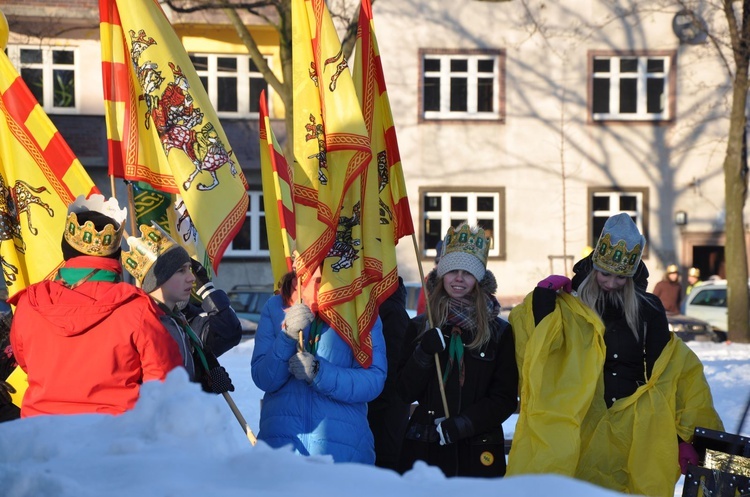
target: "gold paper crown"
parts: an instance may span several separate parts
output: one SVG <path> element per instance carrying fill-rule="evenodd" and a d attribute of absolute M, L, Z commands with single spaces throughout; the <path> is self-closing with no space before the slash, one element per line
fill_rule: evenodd
<path fill-rule="evenodd" d="M 82 195 L 78 196 L 74 202 L 69 206 L 64 235 L 64 239 L 72 248 L 81 253 L 96 256 L 107 256 L 113 254 L 120 248 L 122 235 L 127 212 L 126 208 L 120 209 L 117 199 L 111 198 L 105 201 L 105 197 L 100 194 L 92 194 L 88 200 Z M 90 211 L 98 212 L 111 218 L 117 222 L 117 228 L 110 223 L 106 225 L 102 230 L 98 231 L 92 221 L 86 221 L 83 225 L 79 225 L 78 214 Z"/>
<path fill-rule="evenodd" d="M 450 253 L 455 252 L 461 252 L 473 255 L 486 267 L 490 246 L 490 239 L 485 236 L 485 231 L 480 227 L 476 227 L 473 231 L 468 224 L 463 223 L 458 230 L 451 226 L 448 231 L 444 239 L 441 258 Z"/>
<path fill-rule="evenodd" d="M 641 259 L 642 245 L 638 242 L 631 250 L 627 250 L 626 241 L 621 238 L 617 244 L 612 244 L 610 233 L 606 233 L 600 238 L 593 260 L 594 265 L 611 274 L 623 276 L 633 276 Z"/>
<path fill-rule="evenodd" d="M 141 237 L 131 236 L 127 238 L 127 242 L 131 250 L 122 252 L 121 257 L 122 262 L 126 270 L 141 284 L 151 268 L 156 261 L 158 257 L 177 244 L 171 237 L 156 224 L 154 222 L 153 227 L 145 225 L 140 225 Z"/>

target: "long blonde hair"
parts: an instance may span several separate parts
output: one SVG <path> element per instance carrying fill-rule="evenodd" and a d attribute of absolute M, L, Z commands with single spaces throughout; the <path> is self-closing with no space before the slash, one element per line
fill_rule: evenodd
<path fill-rule="evenodd" d="M 640 300 L 637 295 L 633 278 L 627 278 L 623 287 L 617 291 L 603 292 L 597 281 L 596 275 L 597 269 L 592 269 L 579 286 L 577 291 L 580 298 L 584 303 L 597 312 L 601 318 L 607 303 L 613 304 L 623 309 L 627 324 L 635 336 L 636 340 L 639 340 L 638 329 L 640 325 Z"/>
<path fill-rule="evenodd" d="M 480 282 L 477 281 L 470 295 L 473 300 L 473 306 L 475 310 L 476 332 L 471 343 L 466 346 L 470 350 L 480 349 L 490 341 L 491 336 L 490 319 L 487 311 L 488 307 L 488 295 L 480 287 Z M 429 294 L 429 307 L 433 325 L 440 327 L 444 326 L 448 318 L 449 303 L 450 297 L 445 290 L 443 282 L 443 277 L 439 277 L 433 289 Z"/>

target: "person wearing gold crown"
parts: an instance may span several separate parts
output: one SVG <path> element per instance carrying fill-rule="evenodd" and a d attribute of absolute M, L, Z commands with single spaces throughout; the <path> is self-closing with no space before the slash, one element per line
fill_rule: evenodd
<path fill-rule="evenodd" d="M 122 261 L 125 268 L 162 311 L 161 321 L 177 343 L 190 380 L 201 384 L 204 391 L 216 393 L 235 391 L 226 369 L 219 364 L 217 357 L 238 344 L 241 338 L 241 326 L 224 292 L 214 288 L 205 270 L 198 262 L 191 259 L 187 252 L 154 222 L 153 226 L 140 225 L 141 238 L 132 236 L 126 239 L 131 251 L 122 251 Z M 202 309 L 189 303 L 193 285 L 197 279 L 199 287 L 197 293 L 202 299 Z"/>
<path fill-rule="evenodd" d="M 70 205 L 61 244 L 64 263 L 54 280 L 47 280 L 31 285 L 13 296 L 10 302 L 16 306 L 11 328 L 11 342 L 16 360 L 28 377 L 28 388 L 24 396 L 21 411 L 21 417 L 49 414 L 97 413 L 120 414 L 134 407 L 142 383 L 151 380 L 163 380 L 168 372 L 182 364 L 177 345 L 165 330 L 158 317 L 158 310 L 147 295 L 129 284 L 121 282 L 120 247 L 126 213 L 113 198 L 106 200 L 101 194 L 92 194 L 89 199 L 80 196 Z"/>
<path fill-rule="evenodd" d="M 428 309 L 432 319 L 425 314 L 413 318 L 406 332 L 398 381 L 398 390 L 405 402 L 419 402 L 409 421 L 403 445 L 399 470 L 405 473 L 418 460 L 440 468 L 446 476 L 500 477 L 505 474 L 504 432 L 501 424 L 516 411 L 518 379 L 512 332 L 508 323 L 499 317 L 500 305 L 494 295 L 497 289 L 496 278 L 486 267 L 490 244 L 483 229 L 463 224 L 457 228 L 450 227 L 444 239 L 438 265 L 428 275 L 426 285 Z M 447 414 L 442 403 L 441 382 L 444 386 Z M 435 368 L 436 354 L 441 368 Z M 437 371 L 444 372 L 439 378 Z"/>
<path fill-rule="evenodd" d="M 520 412 L 508 461 L 508 475 L 531 473 L 557 473 L 581 479 L 622 493 L 671 497 L 681 472 L 685 473 L 688 464 L 698 464 L 698 455 L 690 443 L 696 426 L 723 431 L 722 422 L 714 408 L 711 393 L 700 362 L 691 349 L 669 331 L 665 311 L 658 297 L 646 292 L 648 271 L 641 259 L 646 240 L 628 214 L 622 212 L 607 219 L 593 253 L 575 264 L 573 281 L 562 275 L 552 275 L 542 280 L 521 305 L 514 307 L 509 318 L 514 331 L 520 377 Z"/>

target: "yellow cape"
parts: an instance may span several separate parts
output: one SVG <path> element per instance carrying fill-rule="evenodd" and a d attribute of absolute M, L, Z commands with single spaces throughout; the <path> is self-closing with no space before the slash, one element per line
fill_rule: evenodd
<path fill-rule="evenodd" d="M 556 299 L 555 310 L 535 327 L 530 295 L 511 312 L 510 319 L 514 332 L 520 379 L 520 411 L 508 464 L 507 476 L 529 473 L 555 473 L 573 477 L 624 493 L 671 497 L 679 474 L 677 435 L 685 441 L 691 441 L 696 426 L 723 431 L 723 425 L 713 406 L 711 394 L 699 359 L 680 339 L 673 336 L 654 365 L 651 378 L 632 395 L 618 400 L 608 410 L 603 397 L 604 325 L 596 314 L 578 299 L 564 292 Z"/>

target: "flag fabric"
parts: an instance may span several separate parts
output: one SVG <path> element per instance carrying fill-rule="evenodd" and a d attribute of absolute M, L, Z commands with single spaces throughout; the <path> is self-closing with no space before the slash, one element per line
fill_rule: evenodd
<path fill-rule="evenodd" d="M 324 0 L 292 0 L 293 37 L 294 131 L 294 192 L 297 258 L 295 266 L 302 287 L 309 285 L 316 270 L 322 270 L 317 305 L 318 313 L 351 347 L 359 363 L 366 367 L 371 363 L 372 348 L 370 330 L 376 316 L 363 320 L 358 318 L 362 313 L 354 300 L 378 270 L 364 266 L 365 260 L 358 253 L 362 238 L 357 202 L 344 206 L 345 194 L 365 171 L 372 155 L 367 130 L 360 110 L 349 69 L 340 42 Z"/>
<path fill-rule="evenodd" d="M 213 272 L 205 249 L 184 205 L 182 198 L 178 195 L 160 191 L 143 182 L 130 183 L 132 190 L 132 201 L 136 225 L 150 225 L 155 222 L 189 253 L 191 257 L 200 262 L 206 269 L 210 277 L 213 277 Z"/>
<path fill-rule="evenodd" d="M 275 137 L 271 127 L 267 107 L 265 91 L 262 91 L 260 97 L 260 116 L 259 120 L 260 150 L 260 155 L 263 195 L 266 227 L 272 271 L 274 279 L 274 290 L 278 290 L 281 277 L 292 270 L 292 253 L 295 245 L 296 231 L 292 193 L 292 172 Z"/>
<path fill-rule="evenodd" d="M 65 227 L 68 206 L 79 196 L 99 192 L 81 164 L 35 98 L 4 52 L 0 49 L 0 263 L 10 298 L 31 284 L 54 277 L 63 260 L 60 243 Z"/>
<path fill-rule="evenodd" d="M 180 195 L 192 221 L 205 246 L 207 256 L 215 272 L 224 252 L 245 221 L 249 199 L 246 193 L 248 185 L 209 99 L 188 55 L 156 0 L 99 0 L 103 79 L 110 166 L 110 174 L 116 177 L 149 183 L 156 190 Z"/>
<path fill-rule="evenodd" d="M 373 153 L 367 176 L 370 185 L 363 197 L 370 199 L 370 218 L 363 217 L 363 223 L 368 219 L 373 229 L 380 228 L 376 234 L 378 243 L 372 244 L 374 249 L 368 256 L 382 264 L 382 279 L 373 289 L 372 296 L 379 304 L 398 287 L 397 261 L 395 248 L 400 238 L 413 234 L 414 230 L 403 173 L 395 130 L 376 38 L 370 0 L 362 0 L 359 17 L 353 78 L 370 139 Z M 374 194 L 376 199 L 368 198 Z"/>

